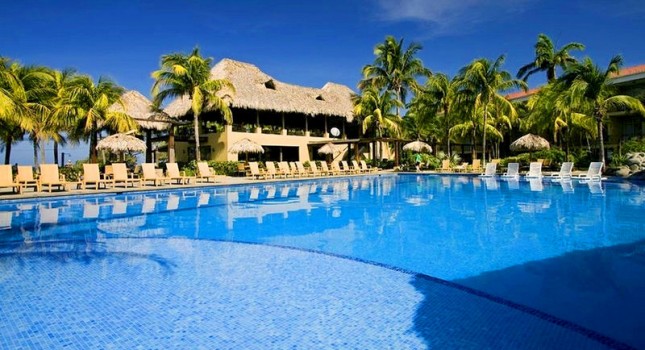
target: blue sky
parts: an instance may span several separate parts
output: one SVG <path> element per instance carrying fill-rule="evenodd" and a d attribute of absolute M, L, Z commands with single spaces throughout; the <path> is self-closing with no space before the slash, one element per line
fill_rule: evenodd
<path fill-rule="evenodd" d="M 373 61 L 373 47 L 388 35 L 423 44 L 419 57 L 431 71 L 452 75 L 475 58 L 483 57 L 494 59 L 505 53 L 507 58 L 504 68 L 515 74 L 520 66 L 532 61 L 534 44 L 539 33 L 548 34 L 558 47 L 574 40 L 587 46 L 577 57 L 589 56 L 603 68 L 614 54 L 622 54 L 627 67 L 645 63 L 645 52 L 643 48 L 645 4 L 640 0 L 588 1 L 578 0 L 559 1 L 549 0 L 394 0 L 266 1 L 257 0 L 219 1 L 196 0 L 188 1 L 44 1 L 16 0 L 3 4 L 0 13 L 0 55 L 15 59 L 24 64 L 41 64 L 56 68 L 72 67 L 93 77 L 108 76 L 126 88 L 138 90 L 149 97 L 152 83 L 149 73 L 158 68 L 161 55 L 174 52 L 188 52 L 197 45 L 205 56 L 213 57 L 216 62 L 225 57 L 252 63 L 279 81 L 320 88 L 329 81 L 345 84 L 355 89 L 363 66 Z M 30 146 L 20 145 L 12 153 L 12 162 L 30 164 L 32 159 Z M 75 160 L 86 155 L 85 145 L 82 150 L 70 149 Z M 545 80 L 541 76 L 529 79 L 531 88 L 540 85 Z"/>

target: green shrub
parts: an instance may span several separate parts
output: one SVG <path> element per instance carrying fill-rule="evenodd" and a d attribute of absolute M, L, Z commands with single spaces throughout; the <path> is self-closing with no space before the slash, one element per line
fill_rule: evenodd
<path fill-rule="evenodd" d="M 552 165 L 556 164 L 560 164 L 565 161 L 566 153 L 562 150 L 556 147 L 546 150 L 538 151 L 533 153 L 533 159 L 542 159 L 549 160 Z"/>
<path fill-rule="evenodd" d="M 221 175 L 232 176 L 236 176 L 238 167 L 238 162 L 234 161 L 208 161 L 209 167 L 213 168 L 216 174 Z"/>
<path fill-rule="evenodd" d="M 645 138 L 636 138 L 636 137 L 631 139 L 624 142 L 621 147 L 621 153 L 624 154 L 636 152 L 645 152 Z"/>
<path fill-rule="evenodd" d="M 65 176 L 65 180 L 68 181 L 80 181 L 82 173 L 83 173 L 82 167 L 82 163 L 77 162 L 77 163 L 72 166 L 64 166 L 59 168 L 59 172 L 60 174 Z"/>

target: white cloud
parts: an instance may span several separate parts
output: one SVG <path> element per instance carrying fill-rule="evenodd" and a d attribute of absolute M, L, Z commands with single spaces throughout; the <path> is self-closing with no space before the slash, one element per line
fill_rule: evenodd
<path fill-rule="evenodd" d="M 527 4 L 536 0 L 397 0 L 377 0 L 382 11 L 380 15 L 381 19 L 388 21 L 416 21 L 429 26 L 434 34 L 446 34 L 459 32 L 465 29 L 470 29 L 480 23 L 496 21 L 507 17 L 511 14 L 525 11 Z"/>

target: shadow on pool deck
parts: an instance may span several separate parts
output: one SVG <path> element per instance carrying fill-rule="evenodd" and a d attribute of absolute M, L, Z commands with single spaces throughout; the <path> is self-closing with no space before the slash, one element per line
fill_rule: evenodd
<path fill-rule="evenodd" d="M 458 286 L 464 286 L 465 293 L 483 294 L 484 298 L 493 300 L 528 313 L 548 322 L 560 324 L 571 331 L 586 335 L 611 348 L 645 348 L 645 305 L 642 301 L 645 287 L 645 240 L 634 243 L 585 251 L 575 251 L 555 258 L 531 262 L 501 270 L 484 273 L 480 275 L 454 281 Z M 501 333 L 505 336 L 518 329 L 508 328 L 482 320 L 492 310 L 483 310 L 484 304 L 471 303 L 457 299 L 457 294 L 444 294 L 431 277 L 419 276 L 412 282 L 425 298 L 417 313 L 415 324 L 417 332 L 430 342 L 437 341 L 436 329 L 450 333 L 466 341 L 470 340 L 499 345 Z M 535 336 L 537 330 L 528 325 L 519 329 L 525 329 L 527 342 L 539 344 L 545 340 Z M 574 344 L 557 343 L 557 347 L 582 348 Z M 486 331 L 474 331 L 474 329 L 486 327 Z M 518 324 L 518 320 L 511 319 L 512 324 Z M 550 348 L 555 344 L 541 344 Z M 519 344 L 509 344 L 511 348 Z"/>

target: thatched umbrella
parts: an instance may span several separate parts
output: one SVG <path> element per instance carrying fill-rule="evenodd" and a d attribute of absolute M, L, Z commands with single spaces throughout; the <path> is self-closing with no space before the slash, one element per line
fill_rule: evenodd
<path fill-rule="evenodd" d="M 527 134 L 517 139 L 511 143 L 509 147 L 511 151 L 518 152 L 530 152 L 530 159 L 532 156 L 532 152 L 542 150 L 549 149 L 550 145 L 547 140 L 539 136 L 531 134 Z"/>
<path fill-rule="evenodd" d="M 97 143 L 96 150 L 105 150 L 117 153 L 122 157 L 124 152 L 142 152 L 146 150 L 146 146 L 145 142 L 132 135 L 128 133 L 120 133 L 111 135 L 101 140 Z"/>
<path fill-rule="evenodd" d="M 421 153 L 422 152 L 426 151 L 427 152 L 432 152 L 432 150 L 431 146 L 424 142 L 418 140 L 406 144 L 403 146 L 403 150 L 408 150 Z"/>
<path fill-rule="evenodd" d="M 152 130 L 158 131 L 167 130 L 169 131 L 168 149 L 170 162 L 174 162 L 174 130 L 173 125 L 177 125 L 178 121 L 172 118 L 162 111 L 155 111 L 152 106 L 152 102 L 136 90 L 131 90 L 124 93 L 121 97 L 120 103 L 113 104 L 110 108 L 113 111 L 127 114 L 136 121 L 139 126 L 146 131 L 146 162 L 152 162 Z"/>
<path fill-rule="evenodd" d="M 246 155 L 246 159 L 248 162 L 248 153 L 264 153 L 263 147 L 255 142 L 248 139 L 247 137 L 236 142 L 229 147 L 228 152 L 235 154 L 243 153 Z"/>
<path fill-rule="evenodd" d="M 332 157 L 338 152 L 339 152 L 339 148 L 337 146 L 330 142 L 329 142 L 319 148 L 317 152 L 321 155 L 326 155 L 327 157 L 327 161 L 329 162 Z"/>
<path fill-rule="evenodd" d="M 329 142 L 322 146 L 318 149 L 318 153 L 322 155 L 332 155 L 339 151 L 338 150 L 338 149 L 333 143 Z"/>

